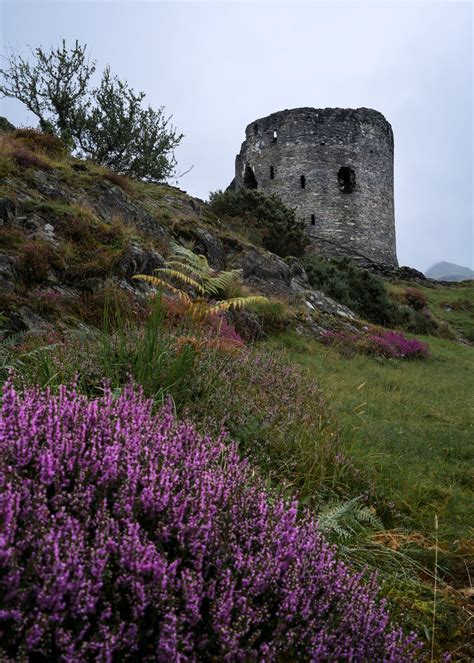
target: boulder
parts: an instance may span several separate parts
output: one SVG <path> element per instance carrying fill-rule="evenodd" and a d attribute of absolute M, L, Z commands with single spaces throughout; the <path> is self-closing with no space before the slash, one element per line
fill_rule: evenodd
<path fill-rule="evenodd" d="M 12 258 L 8 255 L 4 253 L 0 252 L 0 275 L 4 278 L 9 280 L 13 280 L 15 275 L 14 266 L 14 262 Z"/>
<path fill-rule="evenodd" d="M 16 213 L 16 206 L 15 202 L 11 198 L 5 197 L 0 197 L 0 225 L 6 225 L 12 222 L 15 217 Z"/>
<path fill-rule="evenodd" d="M 94 196 L 87 197 L 86 204 L 92 204 L 96 214 L 105 221 L 110 222 L 117 216 L 121 217 L 125 223 L 136 227 L 148 235 L 159 238 L 164 237 L 165 231 L 152 214 L 135 202 L 119 187 L 106 180 L 96 184 L 94 188 Z"/>
<path fill-rule="evenodd" d="M 245 247 L 241 253 L 235 257 L 232 267 L 242 269 L 244 280 L 250 283 L 256 283 L 263 281 L 276 283 L 280 282 L 284 284 L 289 285 L 291 278 L 291 270 L 287 263 L 277 255 L 264 251 L 260 251 L 252 247 Z"/>
<path fill-rule="evenodd" d="M 298 259 L 294 257 L 290 257 L 285 260 L 290 269 L 290 274 L 291 278 L 289 286 L 292 291 L 298 294 L 304 292 L 310 288 L 309 284 L 308 277 L 302 265 Z"/>
<path fill-rule="evenodd" d="M 303 295 L 306 306 L 311 311 L 317 310 L 329 315 L 339 317 L 348 320 L 356 320 L 357 318 L 353 311 L 346 306 L 337 302 L 320 291 L 314 290 L 308 290 Z"/>
<path fill-rule="evenodd" d="M 49 327 L 48 322 L 43 318 L 34 312 L 27 306 L 21 306 L 11 314 L 9 318 L 9 331 L 14 332 L 18 332 L 43 331 Z"/>
<path fill-rule="evenodd" d="M 204 228 L 196 227 L 192 232 L 192 238 L 194 242 L 194 246 L 193 250 L 195 253 L 202 254 L 206 256 L 211 266 L 219 270 L 225 269 L 226 263 L 226 254 L 223 243 L 220 239 Z M 188 238 L 190 234 L 186 233 L 186 238 Z"/>
<path fill-rule="evenodd" d="M 137 274 L 152 274 L 155 269 L 164 266 L 164 258 L 156 251 L 149 248 L 144 248 L 138 241 L 131 241 L 127 247 L 117 267 L 117 275 L 130 278 Z"/>

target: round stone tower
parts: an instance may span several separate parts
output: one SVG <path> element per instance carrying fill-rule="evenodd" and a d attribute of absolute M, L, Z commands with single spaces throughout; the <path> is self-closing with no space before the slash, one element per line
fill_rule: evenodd
<path fill-rule="evenodd" d="M 318 251 L 325 255 L 348 255 L 363 262 L 377 262 L 397 266 L 394 214 L 393 175 L 393 133 L 390 125 L 381 113 L 370 109 L 331 109 L 300 108 L 277 112 L 249 124 L 246 129 L 246 138 L 236 159 L 235 176 L 232 188 L 257 188 L 280 197 L 285 204 L 296 209 L 297 215 L 305 221 L 311 239 Z"/>

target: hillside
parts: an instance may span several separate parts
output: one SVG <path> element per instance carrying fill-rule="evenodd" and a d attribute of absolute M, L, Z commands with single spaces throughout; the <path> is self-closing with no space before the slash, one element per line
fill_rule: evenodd
<path fill-rule="evenodd" d="M 0 376 L 5 383 L 11 371 L 17 391 L 37 384 L 59 395 L 63 385 L 75 385 L 76 392 L 53 406 L 71 413 L 86 407 L 81 399 L 105 398 L 102 424 L 105 431 L 123 409 L 153 428 L 148 412 L 138 399 L 127 397 L 130 379 L 157 408 L 168 401 L 166 432 L 160 438 L 169 473 L 160 489 L 166 494 L 178 466 L 180 481 L 191 487 L 212 468 L 221 483 L 194 497 L 206 504 L 206 515 L 231 508 L 223 497 L 258 476 L 258 508 L 250 495 L 233 508 L 245 524 L 232 537 L 251 532 L 258 514 L 271 536 L 283 536 L 275 522 L 290 518 L 278 500 L 298 498 L 310 521 L 319 520 L 320 529 L 352 571 L 366 568 L 377 573 L 391 618 L 407 631 L 416 630 L 427 652 L 431 646 L 434 574 L 439 584 L 434 636 L 436 661 L 449 649 L 455 662 L 473 660 L 469 640 L 473 575 L 472 462 L 474 335 L 474 284 L 438 284 L 409 269 L 380 269 L 383 278 L 343 260 L 330 262 L 308 252 L 296 258 L 269 252 L 265 227 L 255 218 L 217 209 L 174 187 L 133 181 L 94 164 L 69 157 L 62 147 L 37 133 L 0 133 Z M 212 317 L 192 316 L 175 291 L 159 291 L 134 275 L 151 275 L 168 264 L 175 242 L 206 258 L 215 274 L 238 269 L 242 277 L 219 297 L 265 296 L 269 301 Z M 283 650 L 270 610 L 285 593 L 257 599 L 253 609 L 237 580 L 233 591 L 222 576 L 222 592 L 246 606 L 248 623 L 262 618 L 266 625 L 242 640 L 259 648 L 266 628 L 274 628 L 276 650 L 288 660 L 310 660 L 305 647 L 307 632 L 288 615 L 289 650 Z M 227 554 L 226 521 L 211 542 L 208 526 L 191 519 L 170 545 L 171 557 L 189 545 L 193 552 L 221 544 Z M 107 455 L 105 465 L 124 504 L 128 500 L 127 481 L 134 485 L 135 450 L 126 447 L 127 475 L 121 474 Z M 156 560 L 140 569 L 129 589 L 148 617 L 157 596 L 145 599 L 147 574 L 158 573 Z M 259 558 L 254 547 L 237 558 L 245 571 L 245 584 L 251 586 L 274 552 L 263 546 L 265 557 Z M 149 528 L 157 514 L 142 511 L 121 544 L 141 547 L 144 560 L 153 552 L 131 534 L 133 526 Z M 219 604 L 219 636 L 231 652 L 240 652 L 239 635 L 227 642 L 229 623 L 246 629 L 236 618 L 226 623 L 225 606 Z M 381 660 L 379 636 L 365 631 L 352 639 L 368 647 L 360 660 Z M 214 613 L 206 608 L 193 622 L 198 603 L 189 598 L 190 613 L 183 622 L 191 630 Z M 230 451 L 200 440 L 217 439 L 223 427 L 238 446 Z M 40 396 L 30 394 L 21 411 L 28 418 L 45 406 Z M 182 439 L 197 440 L 201 455 L 196 467 L 187 465 L 188 450 Z M 180 511 L 181 487 L 176 484 L 171 518 L 179 521 L 185 509 L 193 510 L 192 499 Z M 304 549 L 304 536 L 313 542 L 313 529 L 295 530 L 295 551 Z M 298 576 L 291 600 L 304 601 L 305 578 Z M 195 432 L 175 433 L 173 416 L 191 423 Z M 197 594 L 202 590 L 197 570 L 190 562 L 187 568 Z M 276 585 L 288 562 L 282 557 L 269 586 Z M 131 620 L 129 604 L 119 610 L 121 628 Z M 38 502 L 57 498 L 56 489 L 35 495 Z M 146 441 L 136 433 L 136 445 L 146 457 Z M 7 653 L 11 658 L 19 645 L 12 635 Z M 414 654 L 396 654 L 394 660 L 417 660 Z M 87 500 L 81 483 L 74 499 Z M 340 642 L 345 626 L 337 625 L 335 640 Z M 177 456 L 166 458 L 166 439 Z M 48 463 L 37 448 L 38 467 Z M 95 420 L 92 405 L 83 420 Z M 334 644 L 333 659 L 344 655 Z M 147 482 L 155 469 L 146 465 Z M 261 507 L 268 492 L 270 507 Z M 130 573 L 139 567 L 127 560 Z M 121 430 L 113 428 L 118 446 Z M 439 520 L 439 532 L 434 531 L 435 514 Z M 149 628 L 139 634 L 147 642 Z M 218 559 L 225 569 L 227 556 Z M 94 531 L 92 519 L 85 530 Z"/>
<path fill-rule="evenodd" d="M 470 280 L 474 279 L 474 271 L 466 267 L 447 262 L 438 262 L 426 270 L 425 274 L 428 278 L 445 281 L 457 281 Z"/>

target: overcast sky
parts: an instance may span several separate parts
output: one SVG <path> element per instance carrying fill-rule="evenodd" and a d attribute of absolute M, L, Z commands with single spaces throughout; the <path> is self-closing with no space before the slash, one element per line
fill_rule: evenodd
<path fill-rule="evenodd" d="M 440 259 L 474 267 L 473 207 L 473 5 L 469 2 L 288 2 L 189 2 L 87 1 L 35 2 L 0 0 L 2 45 L 26 53 L 26 44 L 49 46 L 63 38 L 87 43 L 100 68 L 109 63 L 114 72 L 127 79 L 132 87 L 145 91 L 150 105 L 163 105 L 185 137 L 176 153 L 181 171 L 194 168 L 178 182 L 180 187 L 201 198 L 207 198 L 209 191 L 226 187 L 233 177 L 234 159 L 244 138 L 245 126 L 253 120 L 279 110 L 302 106 L 325 107 L 369 107 L 381 111 L 393 126 L 395 141 L 395 196 L 398 260 L 423 270 Z M 36 125 L 35 118 L 16 101 L 1 100 L 0 113 L 18 125 Z"/>

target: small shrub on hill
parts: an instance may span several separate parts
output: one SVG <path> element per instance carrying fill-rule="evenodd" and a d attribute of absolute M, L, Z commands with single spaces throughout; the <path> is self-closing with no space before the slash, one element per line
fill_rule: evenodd
<path fill-rule="evenodd" d="M 39 240 L 28 240 L 21 245 L 16 256 L 16 269 L 22 280 L 26 286 L 34 286 L 47 280 L 49 273 L 53 269 L 62 267 L 62 263 L 57 251 L 49 242 Z"/>
<path fill-rule="evenodd" d="M 268 302 L 255 305 L 250 309 L 256 313 L 261 324 L 264 333 L 277 333 L 283 331 L 288 328 L 291 322 L 291 313 L 288 306 L 284 302 L 278 301 L 268 301 Z"/>
<path fill-rule="evenodd" d="M 17 165 L 11 157 L 9 152 L 5 150 L 5 146 L 0 135 L 0 180 L 17 175 L 18 173 L 18 169 Z"/>
<path fill-rule="evenodd" d="M 283 257 L 302 255 L 309 242 L 305 230 L 305 223 L 296 218 L 295 211 L 285 206 L 277 196 L 266 194 L 260 191 L 249 189 L 243 189 L 238 191 L 217 191 L 210 194 L 210 208 L 216 215 L 240 218 L 243 224 L 254 226 L 261 231 L 263 245 L 269 250 Z"/>
<path fill-rule="evenodd" d="M 31 128 L 22 128 L 16 130 L 13 135 L 13 137 L 17 142 L 34 152 L 39 152 L 53 158 L 59 158 L 65 156 L 66 152 L 65 146 L 60 139 L 49 133 L 44 132 Z"/>
<path fill-rule="evenodd" d="M 423 310 L 427 306 L 428 302 L 427 298 L 422 291 L 414 287 L 410 287 L 405 290 L 404 294 L 406 303 L 413 308 L 418 311 Z"/>
<path fill-rule="evenodd" d="M 128 386 L 117 399 L 108 388 L 100 399 L 90 401 L 63 386 L 57 396 L 33 388 L 21 395 L 8 383 L 3 394 L 0 442 L 4 470 L 0 476 L 0 512 L 5 529 L 2 545 L 0 655 L 6 663 L 21 659 L 116 660 L 263 660 L 414 661 L 420 657 L 418 640 L 391 625 L 385 606 L 377 601 L 377 584 L 339 562 L 308 515 L 299 519 L 297 504 L 270 495 L 248 464 L 240 459 L 234 446 L 199 435 L 193 427 L 177 422 L 168 406 L 153 416 L 151 404 Z"/>
<path fill-rule="evenodd" d="M 303 260 L 310 284 L 315 288 L 321 290 L 327 295 L 350 308 L 356 313 L 376 324 L 392 324 L 397 313 L 395 304 L 390 300 L 383 280 L 368 271 L 357 266 L 347 258 L 328 260 L 312 253 Z"/>
<path fill-rule="evenodd" d="M 51 164 L 42 156 L 34 152 L 23 146 L 20 145 L 16 146 L 12 146 L 10 154 L 15 163 L 21 168 L 27 169 L 30 168 L 42 170 L 51 170 L 52 168 Z"/>
<path fill-rule="evenodd" d="M 18 247 L 25 241 L 26 237 L 25 233 L 21 230 L 16 228 L 10 227 L 0 227 L 0 246 L 5 250 L 9 250 L 14 249 Z"/>
<path fill-rule="evenodd" d="M 113 184 L 121 188 L 125 193 L 130 194 L 132 191 L 132 187 L 130 181 L 124 176 L 111 170 L 106 170 L 103 177 L 109 181 Z"/>

